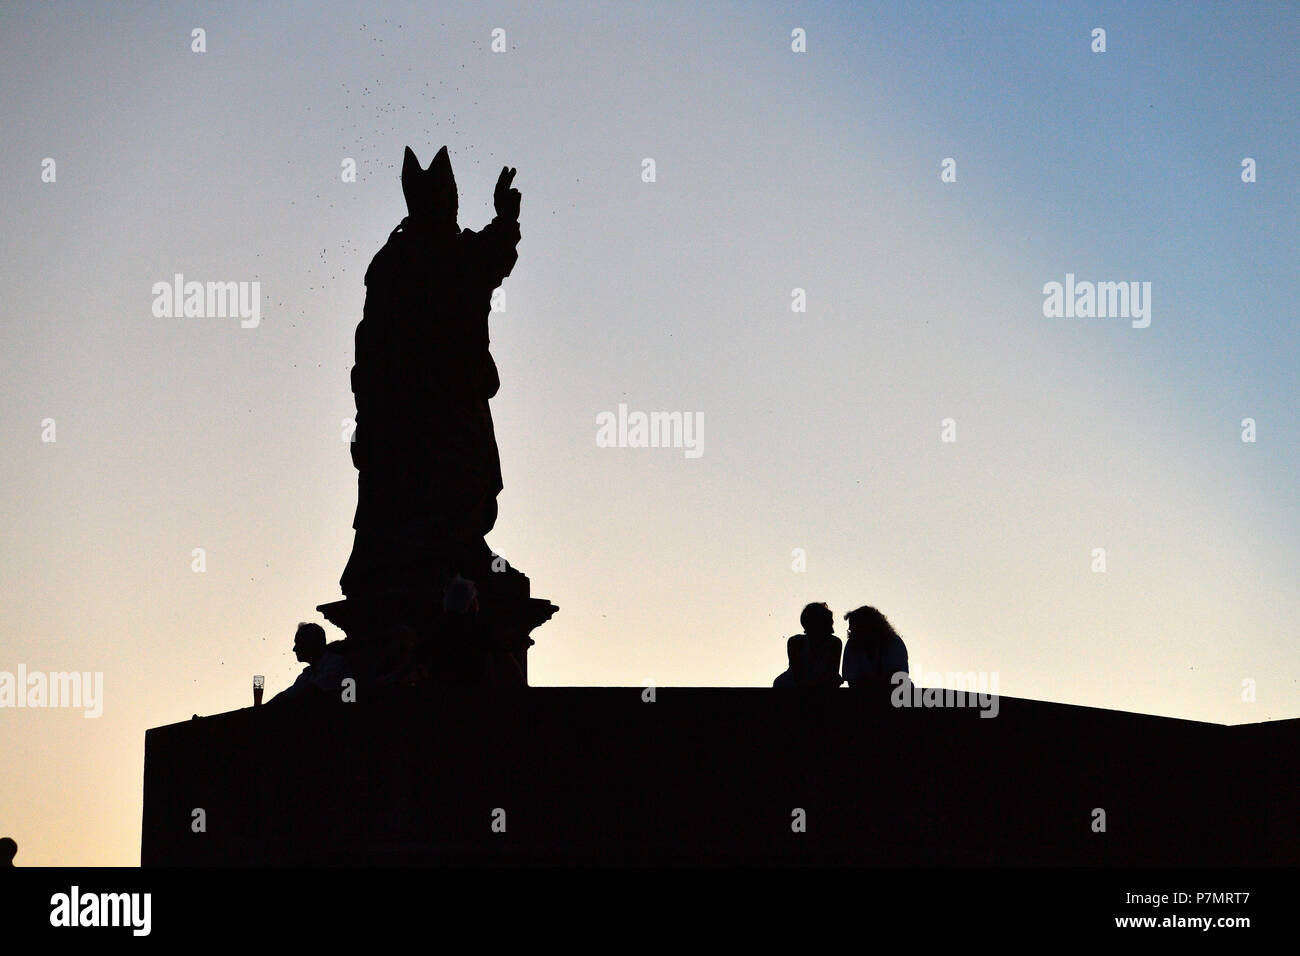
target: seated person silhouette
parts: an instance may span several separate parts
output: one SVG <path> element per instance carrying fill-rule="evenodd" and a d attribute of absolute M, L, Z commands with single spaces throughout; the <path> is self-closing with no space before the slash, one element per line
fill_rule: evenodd
<path fill-rule="evenodd" d="M 440 675 L 441 682 L 462 686 L 527 687 L 527 681 L 517 660 L 510 650 L 485 627 L 481 619 L 478 591 L 474 581 L 457 574 L 445 589 L 443 603 L 446 649 L 446 665 Z"/>
<path fill-rule="evenodd" d="M 905 644 L 882 613 L 873 607 L 863 606 L 844 614 L 848 622 L 847 641 L 843 657 L 843 675 L 851 687 L 883 686 L 891 682 L 895 673 L 908 674 L 908 656 Z"/>
<path fill-rule="evenodd" d="M 302 622 L 298 626 L 293 645 L 296 657 L 306 665 L 294 684 L 271 699 L 267 704 L 276 703 L 297 702 L 312 699 L 342 700 L 342 681 L 352 675 L 348 661 L 340 654 L 326 647 L 326 638 L 324 630 L 319 624 Z"/>
<path fill-rule="evenodd" d="M 17 849 L 16 841 L 8 837 L 0 838 L 0 868 L 10 868 L 14 866 L 13 860 L 16 855 Z"/>
<path fill-rule="evenodd" d="M 443 597 L 443 617 L 442 646 L 434 676 L 437 684 L 448 686 L 482 686 L 488 683 L 488 663 L 489 647 L 479 619 L 479 597 L 477 587 L 473 581 L 458 574 L 446 586 Z"/>
<path fill-rule="evenodd" d="M 775 679 L 773 686 L 777 688 L 796 688 L 807 687 L 838 688 L 843 681 L 839 671 L 842 642 L 833 633 L 834 621 L 833 614 L 825 603 L 810 603 L 803 610 L 799 619 L 805 633 L 790 637 L 787 642 L 788 669 Z"/>

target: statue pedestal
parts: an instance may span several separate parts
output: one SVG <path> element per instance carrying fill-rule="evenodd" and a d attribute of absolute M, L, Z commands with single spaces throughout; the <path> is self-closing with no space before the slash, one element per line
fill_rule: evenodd
<path fill-rule="evenodd" d="M 984 719 L 975 694 L 958 693 L 955 707 L 892 707 L 888 699 L 857 690 L 779 691 L 768 688 L 657 688 L 657 703 L 647 704 L 643 688 L 540 688 L 519 691 L 493 689 L 362 696 L 356 703 L 251 708 L 150 729 L 145 736 L 142 866 L 391 866 L 396 865 L 703 866 L 899 866 L 1294 867 L 1300 848 L 1300 719 L 1225 726 L 1001 696 L 997 719 Z M 1124 823 L 1101 835 L 1089 827 L 1088 807 L 1121 807 Z M 197 835 L 190 828 L 193 807 L 206 808 L 210 832 Z M 489 810 L 508 811 L 508 832 L 493 832 Z M 791 810 L 807 810 L 808 832 L 791 832 Z"/>
<path fill-rule="evenodd" d="M 444 652 L 455 654 L 451 643 L 466 640 L 462 619 L 442 611 L 443 591 L 440 586 L 421 590 L 404 589 L 368 593 L 317 606 L 320 612 L 347 635 L 345 651 L 364 667 L 364 659 L 386 645 L 396 628 L 406 626 L 414 629 L 429 644 L 435 663 Z M 480 609 L 473 622 L 475 638 L 493 648 L 492 682 L 500 686 L 527 686 L 527 649 L 535 643 L 530 633 L 553 616 L 559 608 L 546 599 L 531 597 L 528 577 L 511 568 L 477 582 Z"/>

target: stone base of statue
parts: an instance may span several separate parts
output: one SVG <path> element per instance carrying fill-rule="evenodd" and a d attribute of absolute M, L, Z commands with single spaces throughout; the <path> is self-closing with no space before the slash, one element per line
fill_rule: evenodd
<path fill-rule="evenodd" d="M 543 687 L 360 695 L 356 703 L 251 708 L 150 729 L 144 738 L 143 866 L 685 866 L 907 867 L 1181 867 L 1291 867 L 1300 856 L 1300 718 L 1232 727 L 1001 696 L 994 720 L 974 693 L 936 690 L 949 707 L 891 706 L 890 692 L 659 687 L 651 704 L 645 687 Z M 210 830 L 197 836 L 190 828 L 194 807 L 205 808 Z M 1093 832 L 1094 806 L 1109 810 L 1109 832 Z M 806 813 L 806 833 L 791 827 L 794 807 Z"/>
<path fill-rule="evenodd" d="M 531 596 L 529 577 L 509 566 L 477 577 L 478 611 L 470 616 L 444 611 L 445 581 L 438 576 L 425 587 L 407 585 L 386 590 L 374 590 L 317 607 L 326 619 L 344 631 L 348 638 L 335 647 L 350 658 L 361 680 L 380 678 L 402 630 L 421 646 L 421 681 L 460 685 L 527 686 L 527 650 L 535 643 L 530 633 L 551 618 L 559 608 L 546 599 Z M 478 657 L 467 656 L 474 647 L 481 651 Z"/>
<path fill-rule="evenodd" d="M 348 636 L 331 648 L 350 659 L 359 693 L 368 683 L 381 687 L 526 686 L 530 632 L 558 610 L 547 600 L 531 597 L 528 578 L 491 553 L 484 538 L 495 525 L 503 482 L 490 405 L 501 384 L 490 350 L 491 293 L 509 276 L 518 258 L 520 193 L 511 186 L 515 170 L 503 167 L 493 198 L 495 218 L 478 233 L 457 225 L 458 194 L 445 145 L 425 171 L 411 149 L 406 149 L 400 181 L 409 211 L 367 268 L 365 305 L 355 336 L 355 362 L 350 374 L 357 412 L 349 451 L 358 476 L 353 549 L 339 582 L 345 599 L 317 608 Z"/>

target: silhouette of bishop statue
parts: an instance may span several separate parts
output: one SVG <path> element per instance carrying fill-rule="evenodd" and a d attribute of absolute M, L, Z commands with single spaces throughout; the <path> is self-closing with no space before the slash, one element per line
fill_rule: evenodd
<path fill-rule="evenodd" d="M 495 523 L 502 476 L 489 402 L 501 386 L 490 350 L 488 325 L 492 293 L 511 272 L 518 257 L 520 193 L 511 186 L 516 170 L 503 167 L 494 192 L 495 218 L 478 233 L 457 226 L 458 192 L 445 145 L 425 170 L 408 146 L 400 179 L 409 211 L 367 268 L 364 313 L 355 333 L 355 363 L 350 376 L 357 411 L 350 455 L 359 475 L 354 545 L 340 582 L 346 600 L 320 606 L 321 613 L 346 632 L 350 648 L 382 646 L 396 628 L 414 628 L 434 659 L 458 651 L 445 645 L 464 638 L 463 622 L 451 622 L 443 608 L 444 592 L 457 575 L 474 582 L 479 597 L 477 634 L 495 653 L 512 655 L 514 666 L 492 671 L 518 675 L 498 682 L 526 683 L 526 653 L 532 631 L 559 608 L 530 594 L 528 578 L 490 551 L 484 539 Z"/>

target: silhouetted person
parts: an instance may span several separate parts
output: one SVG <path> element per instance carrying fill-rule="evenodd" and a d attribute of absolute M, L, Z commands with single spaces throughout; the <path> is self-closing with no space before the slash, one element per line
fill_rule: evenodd
<path fill-rule="evenodd" d="M 800 621 L 805 633 L 790 637 L 787 642 L 788 669 L 774 680 L 773 686 L 778 688 L 805 687 L 838 688 L 843 681 L 839 671 L 842 642 L 833 634 L 834 616 L 825 603 L 811 603 L 802 610 Z"/>
<path fill-rule="evenodd" d="M 8 837 L 0 838 L 0 868 L 13 867 L 14 865 L 13 861 L 17 851 L 17 846 L 16 841 Z"/>
<path fill-rule="evenodd" d="M 873 607 L 863 606 L 844 614 L 848 624 L 847 641 L 843 657 L 843 675 L 851 687 L 861 687 L 890 684 L 896 672 L 908 673 L 908 656 L 906 646 L 882 613 Z"/>
<path fill-rule="evenodd" d="M 294 648 L 296 658 L 307 665 L 292 686 L 276 695 L 268 703 L 299 701 L 315 698 L 342 700 L 342 681 L 352 675 L 348 661 L 341 655 L 326 647 L 326 638 L 324 630 L 319 624 L 302 622 L 295 633 Z"/>
<path fill-rule="evenodd" d="M 488 664 L 489 646 L 479 619 L 479 600 L 477 587 L 473 581 L 458 574 L 445 587 L 442 604 L 443 614 L 442 647 L 434 651 L 438 664 L 436 678 L 441 683 L 456 686 L 481 686 L 488 683 L 489 668 Z"/>

